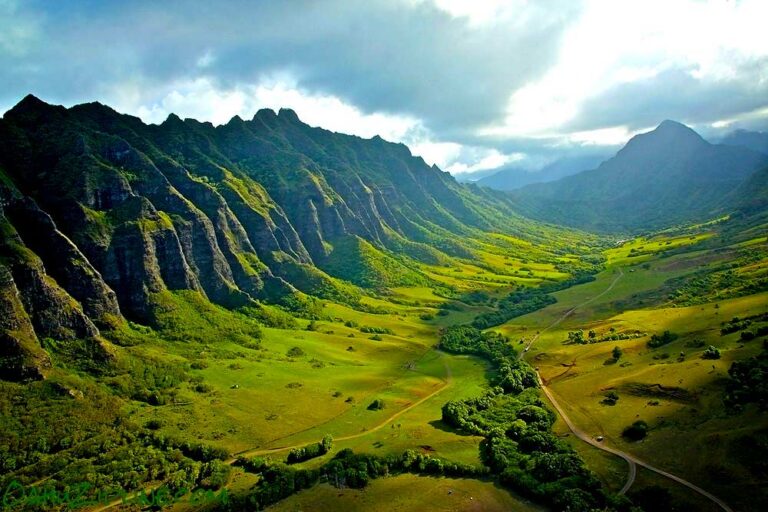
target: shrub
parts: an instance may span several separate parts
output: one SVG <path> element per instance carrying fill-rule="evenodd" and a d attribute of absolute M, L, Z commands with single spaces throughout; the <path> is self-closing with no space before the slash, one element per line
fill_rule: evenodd
<path fill-rule="evenodd" d="M 652 335 L 650 340 L 648 341 L 647 346 L 650 348 L 657 348 L 664 345 L 668 344 L 674 341 L 678 338 L 678 335 L 667 330 L 661 335 Z"/>
<path fill-rule="evenodd" d="M 369 410 L 380 410 L 384 408 L 384 404 L 383 400 L 379 399 L 375 399 L 367 408 Z"/>
<path fill-rule="evenodd" d="M 647 435 L 648 430 L 648 426 L 646 422 L 642 420 L 635 421 L 631 426 L 624 429 L 622 436 L 632 441 L 638 441 L 644 439 Z"/>
<path fill-rule="evenodd" d="M 300 357 L 305 355 L 305 352 L 299 347 L 295 346 L 293 347 L 287 351 L 286 355 L 289 357 L 293 358 Z"/>
<path fill-rule="evenodd" d="M 713 360 L 721 358 L 721 354 L 720 350 L 715 347 L 710 345 L 703 353 L 702 356 L 703 359 L 708 359 Z"/>

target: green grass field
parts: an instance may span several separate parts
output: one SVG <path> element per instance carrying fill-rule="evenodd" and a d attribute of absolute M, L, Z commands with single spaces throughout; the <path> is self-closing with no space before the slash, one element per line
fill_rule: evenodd
<path fill-rule="evenodd" d="M 377 512 L 387 512 L 458 511 L 499 512 L 513 511 L 530 512 L 544 510 L 529 502 L 514 496 L 490 482 L 468 479 L 434 478 L 409 475 L 377 479 L 364 490 L 338 489 L 324 483 L 310 490 L 299 493 L 267 509 L 276 512 L 294 512 L 316 510 L 335 510 Z"/>

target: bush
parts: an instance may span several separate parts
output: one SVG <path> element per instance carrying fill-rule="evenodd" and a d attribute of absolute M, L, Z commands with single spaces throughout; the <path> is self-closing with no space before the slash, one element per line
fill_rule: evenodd
<path fill-rule="evenodd" d="M 703 359 L 708 359 L 713 360 L 721 358 L 721 354 L 720 350 L 715 347 L 710 345 L 703 353 L 702 356 Z"/>
<path fill-rule="evenodd" d="M 606 405 L 610 405 L 612 406 L 616 404 L 619 399 L 619 395 L 614 391 L 608 391 L 610 392 L 606 393 L 605 398 L 600 402 Z"/>
<path fill-rule="evenodd" d="M 622 436 L 629 440 L 634 441 L 639 441 L 643 439 L 647 436 L 648 426 L 646 422 L 642 420 L 635 421 L 631 426 L 624 429 Z"/>
<path fill-rule="evenodd" d="M 655 334 L 651 336 L 651 338 L 646 345 L 650 348 L 657 348 L 664 345 L 668 344 L 676 340 L 679 336 L 667 330 L 660 336 Z"/>
<path fill-rule="evenodd" d="M 384 408 L 384 404 L 383 400 L 379 399 L 375 399 L 367 408 L 369 410 L 380 410 Z"/>
<path fill-rule="evenodd" d="M 305 352 L 299 347 L 295 346 L 293 347 L 287 351 L 286 355 L 289 357 L 294 358 L 300 357 L 305 355 Z"/>

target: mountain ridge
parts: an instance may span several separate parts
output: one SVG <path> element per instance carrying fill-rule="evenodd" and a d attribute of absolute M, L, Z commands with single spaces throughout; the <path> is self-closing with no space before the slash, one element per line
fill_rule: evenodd
<path fill-rule="evenodd" d="M 628 232 L 668 227 L 683 222 L 701 220 L 728 213 L 736 205 L 723 203 L 722 198 L 768 162 L 766 156 L 746 148 L 710 144 L 688 126 L 672 121 L 665 121 L 654 130 L 634 137 L 610 159 L 594 169 L 566 177 L 554 182 L 529 185 L 510 194 L 521 212 L 535 219 L 600 232 Z"/>
<path fill-rule="evenodd" d="M 365 288 L 431 282 L 418 268 L 418 262 L 432 264 L 473 256 L 471 237 L 494 231 L 516 234 L 534 242 L 541 239 L 541 227 L 517 214 L 502 193 L 459 184 L 448 174 L 416 157 L 404 145 L 334 133 L 304 124 L 293 110 L 259 111 L 248 122 L 237 116 L 219 126 L 171 115 L 157 126 L 94 102 L 68 108 L 50 105 L 30 94 L 0 119 L 0 220 L 4 234 L 0 266 L 7 270 L 4 288 L 10 322 L 21 330 L 6 343 L 6 366 L 18 377 L 45 374 L 44 354 L 38 351 L 41 337 L 70 340 L 88 339 L 93 353 L 108 358 L 108 346 L 100 339 L 99 330 L 115 328 L 126 319 L 154 326 L 175 300 L 169 292 L 188 291 L 225 308 L 258 307 L 261 300 L 276 303 L 299 300 L 306 294 L 358 306 Z M 50 250 L 43 240 L 54 240 L 57 250 Z"/>

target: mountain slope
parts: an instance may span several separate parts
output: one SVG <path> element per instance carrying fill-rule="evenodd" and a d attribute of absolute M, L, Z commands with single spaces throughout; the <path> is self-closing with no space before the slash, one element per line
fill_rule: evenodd
<path fill-rule="evenodd" d="M 258 307 L 258 301 L 289 302 L 301 292 L 355 305 L 366 288 L 431 283 L 416 263 L 441 264 L 452 258 L 471 258 L 487 232 L 504 232 L 536 242 L 555 234 L 564 243 L 581 239 L 570 232 L 545 228 L 516 214 L 503 194 L 457 183 L 451 176 L 411 155 L 407 147 L 377 138 L 366 140 L 306 126 L 292 110 L 261 110 L 248 122 L 236 117 L 221 127 L 171 116 L 161 125 L 149 125 L 94 102 L 65 109 L 28 96 L 0 120 L 0 220 L 3 231 L 0 264 L 10 340 L 2 346 L 16 376 L 42 375 L 47 364 L 36 338 L 88 340 L 89 358 L 109 357 L 99 330 L 116 328 L 126 319 L 150 325 L 162 324 L 174 300 L 168 292 L 187 291 L 226 308 Z"/>
<path fill-rule="evenodd" d="M 768 156 L 740 147 L 710 144 L 688 127 L 672 121 L 664 121 L 653 131 L 633 137 L 615 156 L 595 169 L 564 178 L 552 183 L 532 185 L 511 193 L 522 212 L 534 218 L 600 232 L 622 232 L 662 228 L 682 222 L 703 220 L 727 212 L 731 205 L 723 205 L 723 199 L 753 173 L 768 162 Z"/>

